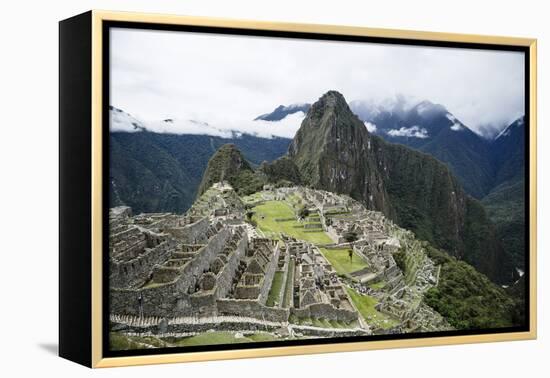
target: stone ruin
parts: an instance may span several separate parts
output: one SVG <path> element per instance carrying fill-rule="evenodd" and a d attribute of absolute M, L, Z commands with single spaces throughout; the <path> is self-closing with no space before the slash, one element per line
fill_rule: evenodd
<path fill-rule="evenodd" d="M 401 321 L 400 329 L 413 330 L 447 329 L 448 325 L 441 316 L 418 300 L 425 291 L 437 284 L 439 271 L 411 232 L 400 229 L 378 212 L 368 210 L 361 204 L 349 197 L 301 187 L 287 188 L 270 188 L 261 194 L 264 199 L 284 199 L 297 195 L 319 217 L 322 227 L 334 242 L 333 247 L 343 246 L 350 247 L 343 237 L 346 232 L 354 231 L 359 238 L 351 247 L 367 264 L 367 268 L 352 273 L 348 279 L 342 279 L 315 245 L 283 235 L 277 240 L 264 237 L 260 231 L 245 221 L 245 206 L 239 197 L 227 183 L 217 183 L 205 192 L 184 215 L 165 213 L 133 214 L 128 206 L 110 209 L 109 229 L 109 269 L 110 293 L 109 304 L 111 316 L 122 329 L 146 329 L 157 334 L 197 332 L 218 319 L 217 328 L 260 329 L 283 329 L 287 326 L 306 334 L 333 335 L 335 331 L 368 334 L 373 331 L 360 315 L 348 295 L 345 285 L 351 286 L 360 293 L 371 295 L 378 301 L 377 310 Z M 324 319 L 357 328 L 338 331 L 294 324 L 295 319 Z M 402 250 L 407 251 L 407 260 L 411 268 L 405 277 L 392 256 Z M 372 289 L 370 284 L 384 281 L 384 290 Z"/>

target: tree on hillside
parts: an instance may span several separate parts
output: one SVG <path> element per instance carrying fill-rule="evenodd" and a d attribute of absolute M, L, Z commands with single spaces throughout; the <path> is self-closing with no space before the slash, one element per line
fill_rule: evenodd
<path fill-rule="evenodd" d="M 356 232 L 354 231 L 347 231 L 343 236 L 346 241 L 346 242 L 350 243 L 351 249 L 348 250 L 348 255 L 350 260 L 350 264 L 352 262 L 353 254 L 353 243 L 358 240 L 358 236 Z"/>
<path fill-rule="evenodd" d="M 347 242 L 353 245 L 354 242 L 358 240 L 358 236 L 357 232 L 353 231 L 347 231 L 343 236 L 346 241 Z"/>
<path fill-rule="evenodd" d="M 246 217 L 248 222 L 251 223 L 252 221 L 253 216 L 255 213 L 256 212 L 250 210 L 246 212 Z"/>
<path fill-rule="evenodd" d="M 304 206 L 303 207 L 302 206 L 298 212 L 299 219 L 305 220 L 304 219 L 309 216 L 310 212 L 308 208 Z"/>

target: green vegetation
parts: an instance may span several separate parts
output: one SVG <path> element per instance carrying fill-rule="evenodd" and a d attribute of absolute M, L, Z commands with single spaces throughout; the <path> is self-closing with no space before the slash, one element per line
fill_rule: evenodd
<path fill-rule="evenodd" d="M 354 231 L 349 231 L 345 233 L 344 232 L 343 238 L 344 236 L 345 241 L 349 243 L 353 243 L 358 240 L 358 236 L 356 232 Z"/>
<path fill-rule="evenodd" d="M 386 142 L 382 138 L 368 133 L 363 124 L 352 112 L 341 94 L 330 90 L 313 104 L 289 148 L 289 154 L 298 167 L 306 185 L 336 193 L 347 194 L 381 212 L 400 226 L 414 232 L 419 239 L 426 240 L 451 254 L 463 256 L 473 265 L 496 282 L 507 281 L 503 271 L 494 268 L 503 266 L 506 257 L 479 202 L 468 196 L 448 166 L 428 154 L 413 150 L 405 146 Z M 337 172 L 346 180 L 333 180 L 333 172 Z M 341 151 L 345 149 L 347 153 L 343 157 Z M 377 153 L 365 153 L 368 149 Z M 340 137 L 335 140 L 336 133 Z"/>
<path fill-rule="evenodd" d="M 360 256 L 354 252 L 352 254 L 352 261 L 350 261 L 349 254 L 350 248 L 336 249 L 331 249 L 321 248 L 320 250 L 324 256 L 331 264 L 339 274 L 348 274 L 367 267 L 368 266 L 364 260 Z"/>
<path fill-rule="evenodd" d="M 234 333 L 230 332 L 225 332 L 217 331 L 215 332 L 210 332 L 202 333 L 198 335 L 186 338 L 173 342 L 173 346 L 185 346 L 208 345 L 231 344 L 246 342 L 250 340 L 243 338 L 236 338 Z"/>
<path fill-rule="evenodd" d="M 270 163 L 264 162 L 259 169 L 267 178 L 270 183 L 273 183 L 277 186 L 283 186 L 300 185 L 302 181 L 300 175 L 298 168 L 294 162 L 287 156 L 282 156 L 282 157 Z"/>
<path fill-rule="evenodd" d="M 379 290 L 383 289 L 386 285 L 386 283 L 382 281 L 374 283 L 369 283 L 368 286 L 373 289 L 375 290 Z"/>
<path fill-rule="evenodd" d="M 429 257 L 437 264 L 441 264 L 441 268 L 438 286 L 430 289 L 423 300 L 447 319 L 452 326 L 458 329 L 472 329 L 505 327 L 514 325 L 512 317 L 514 313 L 515 302 L 503 289 L 493 283 L 485 276 L 466 263 L 458 260 L 428 245 L 427 249 Z"/>
<path fill-rule="evenodd" d="M 275 336 L 267 333 L 263 333 L 248 335 L 250 336 L 236 337 L 236 332 L 215 331 L 217 332 L 210 332 L 202 333 L 198 335 L 177 340 L 172 341 L 173 346 L 185 346 L 208 345 L 235 344 L 259 341 L 267 341 L 276 340 Z"/>
<path fill-rule="evenodd" d="M 385 329 L 391 328 L 399 324 L 398 321 L 376 310 L 374 306 L 378 303 L 376 299 L 367 295 L 362 295 L 353 289 L 348 287 L 346 287 L 347 292 L 355 306 L 369 325 Z"/>
<path fill-rule="evenodd" d="M 506 182 L 496 188 L 487 196 L 483 199 L 483 203 L 487 211 L 489 216 L 495 225 L 497 235 L 502 242 L 503 247 L 509 254 L 514 266 L 524 269 L 525 263 L 525 223 L 524 182 L 522 178 L 519 180 Z"/>
<path fill-rule="evenodd" d="M 111 350 L 124 350 L 157 348 L 172 347 L 179 347 L 207 345 L 233 344 L 254 342 L 271 341 L 278 340 L 275 336 L 269 333 L 262 332 L 245 335 L 241 337 L 236 337 L 236 332 L 217 331 L 201 333 L 195 336 L 180 338 L 173 338 L 159 339 L 155 337 L 151 337 L 129 336 L 114 332 L 110 332 L 110 346 Z"/>
<path fill-rule="evenodd" d="M 322 229 L 306 230 L 303 225 L 295 220 L 295 214 L 290 205 L 282 201 L 266 201 L 265 203 L 253 208 L 254 214 L 253 219 L 257 222 L 259 229 L 263 231 L 266 235 L 277 237 L 281 232 L 289 236 L 317 244 L 329 244 L 333 242 Z"/>
<path fill-rule="evenodd" d="M 260 138 L 245 134 L 238 138 L 230 139 L 204 135 L 180 135 L 164 133 L 140 132 L 110 132 L 110 181 L 111 187 L 109 191 L 112 206 L 124 205 L 131 206 L 135 215 L 144 212 L 170 212 L 183 213 L 191 206 L 197 195 L 197 191 L 209 160 L 219 147 L 228 142 L 235 143 L 251 166 L 256 166 L 265 161 L 273 161 L 286 153 L 290 140 L 283 138 Z"/>
<path fill-rule="evenodd" d="M 276 337 L 271 334 L 267 333 L 256 333 L 249 335 L 245 336 L 245 338 L 251 341 L 257 342 L 270 341 L 278 340 Z"/>
<path fill-rule="evenodd" d="M 299 195 L 295 193 L 288 195 L 286 200 L 294 209 L 302 204 L 302 197 Z"/>
<path fill-rule="evenodd" d="M 299 215 L 300 219 L 304 219 L 308 217 L 309 215 L 309 209 L 307 207 L 303 206 L 298 210 L 298 217 Z"/>
<path fill-rule="evenodd" d="M 128 336 L 120 334 L 112 331 L 109 335 L 110 350 L 122 350 L 141 349 L 145 349 L 155 347 L 166 347 L 171 345 L 157 338 L 153 337 Z"/>
<path fill-rule="evenodd" d="M 268 297 L 266 303 L 267 306 L 271 307 L 275 306 L 276 303 L 279 299 L 281 291 L 283 284 L 284 273 L 279 271 L 277 271 L 274 275 L 272 283 Z"/>
<path fill-rule="evenodd" d="M 398 252 L 393 254 L 394 259 L 397 265 L 403 273 L 405 278 L 405 282 L 409 285 L 413 284 L 416 278 L 416 274 L 419 267 L 422 263 L 426 257 L 426 256 L 419 244 L 413 248 L 408 251 L 402 246 Z M 421 242 L 422 246 L 426 247 L 429 244 L 426 242 Z"/>
<path fill-rule="evenodd" d="M 491 147 L 495 171 L 495 182 L 491 192 L 482 200 L 491 219 L 495 224 L 497 235 L 501 240 L 503 247 L 510 256 L 512 264 L 511 271 L 515 266 L 525 270 L 525 188 L 525 148 L 528 144 L 525 140 L 525 117 L 520 117 L 509 126 L 505 135 L 496 139 Z M 515 275 L 512 281 L 516 281 L 519 277 Z"/>
<path fill-rule="evenodd" d="M 198 190 L 198 194 L 200 195 L 207 191 L 214 183 L 227 180 L 239 195 L 249 195 L 262 189 L 265 183 L 265 179 L 255 172 L 235 145 L 231 144 L 225 144 L 219 148 L 216 152 L 210 159 Z"/>
<path fill-rule="evenodd" d="M 517 325 L 521 325 L 525 323 L 526 319 L 525 314 L 525 301 L 527 293 L 525 285 L 526 283 L 526 275 L 522 275 L 514 284 L 505 289 L 505 290 L 516 302 L 514 311 L 512 317 L 513 323 Z"/>

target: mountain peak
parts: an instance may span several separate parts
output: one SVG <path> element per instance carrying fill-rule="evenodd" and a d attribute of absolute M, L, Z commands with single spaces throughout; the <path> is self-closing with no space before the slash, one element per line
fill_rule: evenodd
<path fill-rule="evenodd" d="M 210 159 L 201 181 L 198 192 L 199 197 L 215 183 L 226 181 L 230 183 L 233 188 L 238 192 L 241 187 L 242 181 L 246 181 L 242 177 L 246 175 L 252 176 L 253 170 L 240 151 L 234 144 L 224 144 L 218 149 Z"/>
<path fill-rule="evenodd" d="M 481 271 L 498 280 L 503 277 L 505 257 L 495 237 L 484 210 L 478 202 L 467 195 L 448 167 L 439 160 L 426 154 L 401 145 L 386 142 L 380 138 L 369 134 L 365 125 L 350 109 L 341 94 L 335 91 L 328 91 L 312 107 L 300 127 L 289 148 L 289 156 L 296 165 L 304 184 L 331 192 L 346 194 L 364 204 L 370 209 L 380 211 L 401 226 L 409 228 L 422 238 L 473 264 Z M 482 261 L 476 258 L 485 252 L 489 258 Z M 446 129 L 455 124 L 445 117 Z M 414 130 L 416 123 L 405 123 Z M 474 219 L 476 226 L 471 226 Z"/>
<path fill-rule="evenodd" d="M 342 94 L 334 90 L 330 90 L 321 96 L 311 107 L 303 123 L 309 119 L 311 125 L 337 126 L 343 124 L 349 126 L 360 125 L 364 125 L 351 110 Z M 332 117 L 336 117 L 339 122 L 327 122 L 325 121 Z M 342 122 L 345 118 L 347 122 Z"/>
<path fill-rule="evenodd" d="M 335 90 L 330 90 L 322 95 L 320 99 L 312 105 L 315 106 L 331 107 L 342 106 L 346 106 L 347 108 L 347 103 L 343 95 L 339 92 Z"/>
<path fill-rule="evenodd" d="M 434 103 L 428 100 L 423 100 L 414 106 L 413 108 L 419 115 L 426 116 L 432 116 L 436 114 L 439 114 L 448 113 L 447 109 L 442 105 L 440 104 Z"/>
<path fill-rule="evenodd" d="M 370 155 L 371 149 L 370 138 L 366 126 L 350 109 L 343 95 L 336 91 L 328 91 L 315 102 L 302 123 L 289 148 L 289 154 L 299 168 L 303 181 L 315 187 L 321 187 L 331 191 L 349 193 L 371 191 L 371 183 L 376 181 L 365 177 L 374 163 L 372 160 L 365 160 L 365 156 Z M 358 181 L 350 181 L 349 177 L 357 177 Z"/>
<path fill-rule="evenodd" d="M 525 121 L 525 116 L 523 115 L 517 119 L 503 129 L 494 139 L 495 141 L 504 137 L 506 137 L 512 134 L 515 128 L 519 128 L 523 126 Z"/>

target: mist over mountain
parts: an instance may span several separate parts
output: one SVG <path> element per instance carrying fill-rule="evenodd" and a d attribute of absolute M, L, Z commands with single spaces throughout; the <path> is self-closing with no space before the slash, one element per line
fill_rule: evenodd
<path fill-rule="evenodd" d="M 423 101 L 413 104 L 400 96 L 379 106 L 363 102 L 351 102 L 350 107 L 338 92 L 330 91 L 313 105 L 305 104 L 277 107 L 274 111 L 256 118 L 269 126 L 270 132 L 280 125 L 280 121 L 303 113 L 307 108 L 307 115 L 298 127 L 293 140 L 272 136 L 264 138 L 234 129 L 216 128 L 205 122 L 195 121 L 182 122 L 170 119 L 146 123 L 117 108 L 111 107 L 111 203 L 131 205 L 136 212 L 172 211 L 185 212 L 204 186 L 205 171 L 217 181 L 221 172 L 227 172 L 234 186 L 243 191 L 253 190 L 268 182 L 303 184 L 350 195 L 372 208 L 382 211 L 397 223 L 452 254 L 467 261 L 496 281 L 510 281 L 512 266 L 523 269 L 524 247 L 524 193 L 523 170 L 524 158 L 523 117 L 511 124 L 492 141 L 486 140 L 471 130 L 441 105 Z M 242 156 L 243 168 L 234 176 L 225 168 L 220 171 L 207 165 L 217 151 L 223 156 Z M 475 200 L 469 195 L 482 199 L 487 211 Z"/>
<path fill-rule="evenodd" d="M 199 118 L 190 115 L 182 118 L 168 118 L 157 120 L 143 120 L 114 106 L 110 106 L 111 125 L 110 123 L 110 132 L 132 132 L 146 131 L 163 134 L 188 135 L 205 135 L 229 139 L 247 135 L 262 138 L 292 138 L 306 114 L 300 106 L 293 108 L 289 107 L 284 113 L 277 116 L 265 116 L 270 120 L 265 120 L 258 117 L 254 119 L 248 119 L 243 116 L 236 118 L 226 117 L 222 114 L 213 111 L 203 118 Z"/>
<path fill-rule="evenodd" d="M 364 123 L 368 131 L 383 138 L 389 142 L 402 144 L 429 154 L 447 164 L 460 181 L 467 193 L 478 199 L 482 199 L 492 191 L 499 183 L 497 176 L 498 168 L 494 160 L 494 150 L 499 148 L 495 137 L 489 138 L 471 129 L 447 109 L 444 105 L 434 103 L 428 100 L 417 101 L 403 95 L 398 95 L 378 102 L 371 100 L 355 100 L 350 102 L 349 107 Z M 301 109 L 310 108 L 310 104 L 280 106 L 272 112 L 258 117 L 268 119 L 278 119 Z M 501 134 L 506 130 L 502 129 Z"/>
<path fill-rule="evenodd" d="M 216 135 L 209 135 L 210 129 L 206 129 L 207 134 L 181 134 L 150 131 L 151 127 L 122 110 L 112 107 L 110 111 L 111 117 L 111 129 L 109 142 L 110 160 L 110 206 L 124 205 L 131 206 L 136 213 L 167 211 L 178 213 L 184 213 L 194 201 L 209 160 L 218 148 L 226 144 L 233 144 L 238 147 L 251 166 L 258 166 L 265 161 L 272 161 L 286 153 L 291 139 L 277 137 L 263 138 L 244 133 L 236 133 Z"/>
<path fill-rule="evenodd" d="M 512 123 L 500 133 L 494 141 L 491 153 L 492 162 L 495 168 L 495 181 L 493 189 L 483 199 L 483 203 L 487 209 L 490 216 L 497 226 L 497 232 L 502 241 L 505 248 L 512 256 L 515 266 L 522 270 L 525 270 L 525 191 L 525 136 L 526 131 L 525 118 L 522 117 Z"/>
<path fill-rule="evenodd" d="M 301 104 L 294 104 L 286 106 L 280 105 L 271 112 L 259 116 L 255 118 L 255 120 L 274 121 L 279 121 L 283 119 L 289 115 L 301 112 L 305 114 L 309 109 L 311 105 L 306 103 Z"/>
<path fill-rule="evenodd" d="M 523 116 L 503 128 L 495 137 L 488 139 L 472 131 L 443 106 L 424 101 L 412 106 L 403 96 L 399 96 L 393 101 L 387 101 L 381 106 L 366 102 L 353 102 L 351 108 L 366 124 L 368 129 L 388 141 L 403 144 L 429 154 L 446 163 L 457 177 L 468 194 L 481 200 L 486 207 L 491 220 L 495 223 L 498 237 L 502 240 L 505 250 L 511 255 L 514 265 L 523 270 L 525 253 L 524 221 L 525 217 L 524 199 L 525 133 L 525 120 Z"/>

